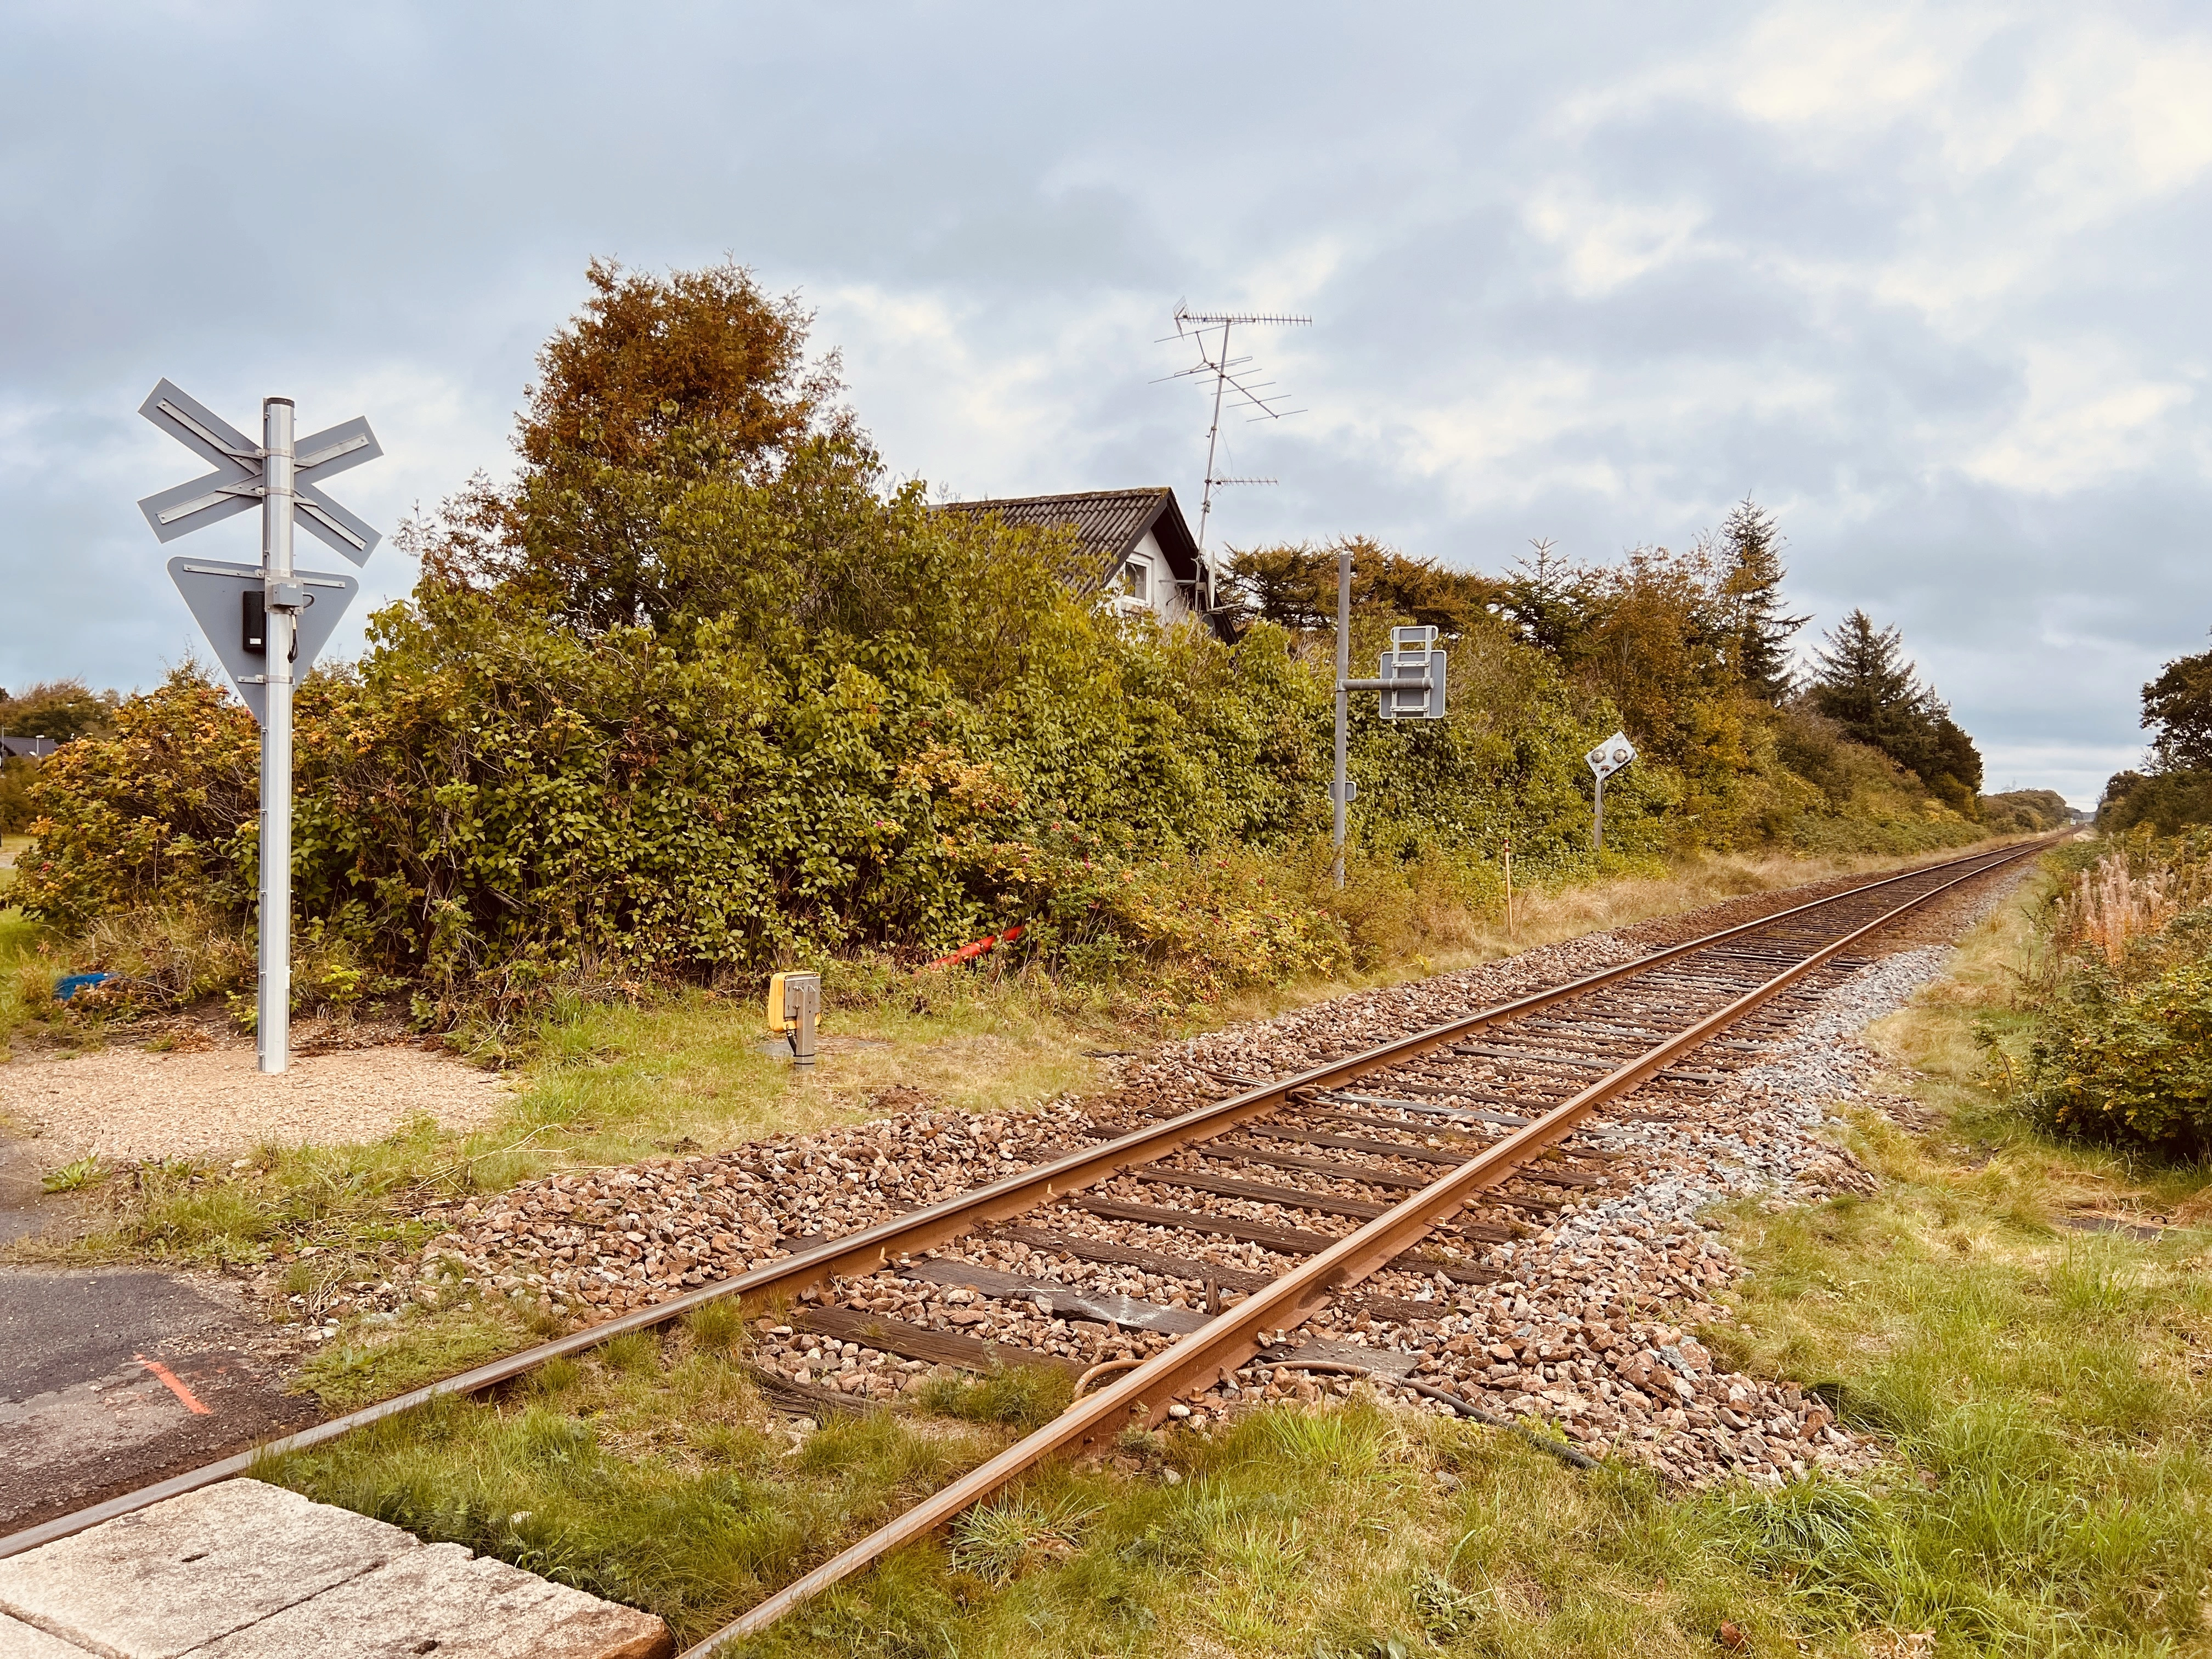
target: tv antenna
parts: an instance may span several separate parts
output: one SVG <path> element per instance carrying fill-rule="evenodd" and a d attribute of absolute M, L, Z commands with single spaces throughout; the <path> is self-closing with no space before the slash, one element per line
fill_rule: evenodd
<path fill-rule="evenodd" d="M 1246 410 L 1248 422 L 1283 419 L 1306 410 L 1278 407 L 1288 395 L 1269 390 L 1276 383 L 1251 378 L 1251 356 L 1231 356 L 1230 347 L 1231 331 L 1237 325 L 1310 325 L 1310 316 L 1274 313 L 1200 313 L 1179 301 L 1173 316 L 1176 333 L 1162 340 L 1194 340 L 1199 353 L 1199 362 L 1161 380 L 1207 376 L 1213 377 L 1212 408 L 1198 540 L 1201 556 L 1206 548 L 1212 494 L 1222 486 L 1275 484 L 1275 478 L 1228 476 L 1216 472 L 1222 416 L 1229 391 L 1236 391 L 1241 401 L 1230 408 Z M 1220 337 L 1217 346 L 1209 338 L 1217 330 Z"/>

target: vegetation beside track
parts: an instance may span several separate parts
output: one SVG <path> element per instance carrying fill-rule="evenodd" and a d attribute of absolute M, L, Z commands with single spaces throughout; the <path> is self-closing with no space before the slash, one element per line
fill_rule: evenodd
<path fill-rule="evenodd" d="M 1457 949 L 1502 902 L 1506 847 L 1524 884 L 1617 875 L 1698 852 L 1928 853 L 1985 836 L 1979 755 L 1887 629 L 1855 611 L 1796 687 L 1781 529 L 1748 500 L 1687 549 L 1640 548 L 1606 567 L 1537 556 L 1490 575 L 1356 540 L 1352 655 L 1367 661 L 1407 623 L 1440 629 L 1453 653 L 1446 717 L 1391 721 L 1359 699 L 1350 720 L 1352 880 L 1329 879 L 1334 618 L 1321 593 L 1339 550 L 1301 545 L 1242 554 L 1214 626 L 1129 617 L 1104 592 L 1117 557 L 985 511 L 941 511 L 873 447 L 806 339 L 808 313 L 733 264 L 657 277 L 594 263 L 586 305 L 545 343 L 507 483 L 479 477 L 402 536 L 422 568 L 410 597 L 377 613 L 358 662 L 321 665 L 301 684 L 297 709 L 293 990 L 303 1013 L 379 1007 L 420 1029 L 507 1037 L 565 993 L 619 1000 L 642 985 L 754 988 L 775 968 L 908 965 L 1018 926 L 1024 972 L 1169 1020 L 1296 979 L 1375 971 L 1401 951 Z M 13 888 L 27 913 L 66 929 L 67 966 L 122 970 L 90 1003 L 161 1013 L 246 989 L 258 860 L 256 732 L 242 704 L 190 663 L 154 689 L 112 704 L 68 684 L 37 688 L 24 714 L 73 738 L 33 769 L 23 803 L 38 840 Z M 1608 788 L 1607 849 L 1589 848 L 1588 748 L 1618 727 L 1641 752 Z"/>
<path fill-rule="evenodd" d="M 2037 1024 L 2022 989 L 2058 870 L 1975 932 L 1950 975 L 1873 1033 L 1925 1118 L 1917 1127 L 1866 1115 L 1856 1133 L 1881 1191 L 1801 1209 L 1747 1206 L 1728 1222 L 1750 1277 L 1736 1297 L 1737 1321 L 1700 1334 L 1732 1359 L 1827 1387 L 1846 1422 L 1896 1449 L 1890 1468 L 1866 1483 L 1818 1479 L 1771 1495 L 1739 1488 L 1673 1497 L 1620 1470 L 1579 1478 L 1484 1431 L 1340 1407 L 1330 1428 L 1279 1408 L 1190 1455 L 1185 1483 L 1114 1482 L 1073 1555 L 1043 1547 L 1005 1588 L 979 1593 L 961 1553 L 915 1556 L 740 1651 L 890 1653 L 943 1629 L 945 1652 L 1522 1655 L 1743 1652 L 2145 1654 L 2197 1650 L 2212 1622 L 2212 1548 L 2201 1521 L 2212 1499 L 2212 1290 L 2203 1231 L 2206 1170 L 2049 1139 L 2024 1115 L 2010 1085 Z M 1006 1559 L 1006 1533 L 1051 1539 L 1050 1514 L 1066 1510 L 1052 1480 L 969 1528 Z M 2176 1223 L 2148 1237 L 2064 1226 L 2067 1217 L 2111 1225 Z M 1143 1635 L 1114 1628 L 1111 1609 L 1134 1605 Z M 1165 1568 L 1147 1563 L 1145 1540 L 1173 1540 Z M 1300 1449 L 1326 1441 L 1331 1450 L 1312 1478 Z"/>

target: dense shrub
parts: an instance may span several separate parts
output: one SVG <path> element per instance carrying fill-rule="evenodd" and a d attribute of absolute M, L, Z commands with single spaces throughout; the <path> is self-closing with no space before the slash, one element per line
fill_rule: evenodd
<path fill-rule="evenodd" d="M 2182 1156 L 2198 1157 L 2212 1146 L 2212 962 L 2194 955 L 2176 960 L 2131 982 L 2094 964 L 2085 964 L 2053 1008 L 2035 1046 L 2036 1104 L 2039 1115 L 2054 1128 L 2147 1144 Z"/>
<path fill-rule="evenodd" d="M 2044 988 L 2031 1064 L 2028 1109 L 2049 1127 L 2102 1139 L 2131 1141 L 2191 1158 L 2212 1149 L 2212 833 L 2200 831 L 2185 840 L 2160 842 L 2142 833 L 2109 843 L 2093 866 L 2077 872 L 2054 899 L 2045 921 L 2054 959 Z"/>
<path fill-rule="evenodd" d="M 2164 836 L 2178 836 L 2191 826 L 2212 823 L 2212 771 L 2184 769 L 2146 775 L 2130 770 L 2116 775 L 2107 782 L 2096 817 L 2097 829 L 2106 834 L 2121 835 L 2142 828 Z"/>
<path fill-rule="evenodd" d="M 2063 797 L 2053 790 L 2014 790 L 1980 798 L 1981 819 L 1990 834 L 2037 834 L 2061 829 L 2073 822 L 2073 812 Z"/>

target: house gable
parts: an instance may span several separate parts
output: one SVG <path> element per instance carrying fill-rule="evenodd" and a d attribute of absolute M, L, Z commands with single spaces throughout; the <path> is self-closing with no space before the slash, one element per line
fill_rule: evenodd
<path fill-rule="evenodd" d="M 1214 575 L 1192 537 L 1170 487 L 1162 487 L 947 503 L 936 510 L 980 517 L 995 515 L 1010 526 L 1073 530 L 1083 557 L 1073 586 L 1085 595 L 1118 589 L 1123 605 L 1149 609 L 1165 622 L 1196 617 L 1226 638 L 1226 617 L 1218 614 Z"/>

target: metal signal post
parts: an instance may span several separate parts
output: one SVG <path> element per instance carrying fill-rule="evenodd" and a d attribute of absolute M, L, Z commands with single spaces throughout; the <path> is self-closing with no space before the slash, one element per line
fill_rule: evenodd
<path fill-rule="evenodd" d="M 357 564 L 364 562 L 380 536 L 300 475 L 335 473 L 381 455 L 365 420 L 354 420 L 301 440 L 297 438 L 292 399 L 264 398 L 262 440 L 258 445 L 164 380 L 139 411 L 151 422 L 216 465 L 214 474 L 141 500 L 139 505 L 160 541 L 167 542 L 258 504 L 262 519 L 260 562 L 255 567 L 179 557 L 169 561 L 170 573 L 261 727 L 256 1054 L 261 1073 L 282 1073 L 289 1066 L 294 690 L 337 625 L 359 585 L 351 576 L 298 570 L 294 561 L 296 522 Z"/>
<path fill-rule="evenodd" d="M 1621 731 L 1601 742 L 1584 757 L 1595 778 L 1592 843 L 1594 852 L 1601 852 L 1603 844 L 1603 797 L 1606 781 L 1635 759 L 1638 753 Z"/>
<path fill-rule="evenodd" d="M 264 683 L 266 696 L 260 760 L 259 908 L 258 937 L 257 1063 L 263 1073 L 282 1073 L 289 1066 L 289 1036 L 293 778 L 293 654 L 301 592 L 294 580 L 295 407 L 290 399 L 270 398 L 264 404 L 263 567 L 265 573 Z"/>
<path fill-rule="evenodd" d="M 1334 711 L 1333 800 L 1334 882 L 1340 890 L 1345 885 L 1349 803 L 1357 792 L 1348 778 L 1348 723 L 1350 695 L 1354 692 L 1379 692 L 1379 714 L 1386 721 L 1406 718 L 1443 718 L 1445 714 L 1446 653 L 1434 647 L 1438 630 L 1433 627 L 1394 628 L 1391 649 L 1382 654 L 1376 678 L 1354 679 L 1349 678 L 1352 553 L 1347 547 L 1339 549 Z"/>

